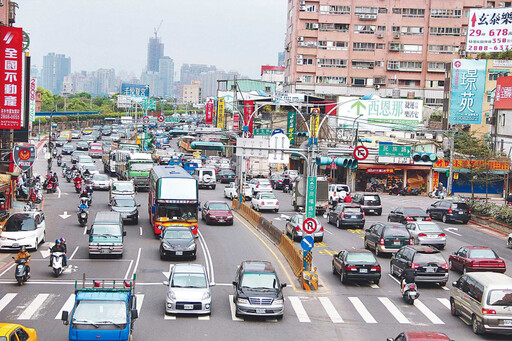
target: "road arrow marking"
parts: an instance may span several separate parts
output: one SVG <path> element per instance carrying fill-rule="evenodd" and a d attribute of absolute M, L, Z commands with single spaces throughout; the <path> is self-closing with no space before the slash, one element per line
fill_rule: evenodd
<path fill-rule="evenodd" d="M 281 214 L 281 219 L 286 219 L 284 220 L 291 218 L 287 215 Z"/>
<path fill-rule="evenodd" d="M 40 252 L 43 258 L 45 258 L 49 257 L 50 253 L 50 252 L 49 248 L 48 250 L 41 250 Z"/>
<path fill-rule="evenodd" d="M 169 272 L 164 272 L 163 270 L 162 274 L 167 278 L 165 279 L 169 279 L 170 273 L 174 264 L 169 264 Z"/>
<path fill-rule="evenodd" d="M 445 228 L 445 231 L 449 232 L 458 236 L 462 236 L 461 234 L 451 231 L 453 230 L 458 231 L 458 228 L 452 227 L 448 227 L 450 228 Z"/>
<path fill-rule="evenodd" d="M 59 215 L 62 219 L 66 219 L 72 215 L 68 215 L 67 211 L 64 211 L 64 213 L 60 215 Z"/>

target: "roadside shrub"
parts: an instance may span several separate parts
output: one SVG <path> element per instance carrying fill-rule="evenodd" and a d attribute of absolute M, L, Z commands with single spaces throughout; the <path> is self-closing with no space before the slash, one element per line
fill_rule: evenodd
<path fill-rule="evenodd" d="M 477 216 L 489 217 L 494 216 L 495 212 L 496 211 L 498 207 L 495 203 L 491 203 L 483 201 L 477 200 L 469 200 L 468 204 L 472 211 L 472 214 L 479 215 Z"/>
<path fill-rule="evenodd" d="M 511 225 L 512 225 L 512 207 L 507 205 L 502 205 L 497 208 L 494 216 L 496 220 L 504 224 Z"/>

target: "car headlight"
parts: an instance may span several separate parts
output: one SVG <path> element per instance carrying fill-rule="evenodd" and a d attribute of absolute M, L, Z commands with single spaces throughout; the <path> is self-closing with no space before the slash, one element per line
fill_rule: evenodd
<path fill-rule="evenodd" d="M 210 298 L 211 296 L 209 291 L 207 291 L 203 294 L 202 299 L 203 300 L 205 300 Z"/>
<path fill-rule="evenodd" d="M 6 237 L 0 237 L 0 240 L 3 240 L 4 241 L 9 239 Z"/>
<path fill-rule="evenodd" d="M 282 305 L 284 302 L 284 300 L 282 299 L 274 299 L 273 304 L 278 305 Z"/>
<path fill-rule="evenodd" d="M 176 296 L 174 292 L 171 290 L 168 292 L 168 298 L 171 300 L 176 300 Z"/>
<path fill-rule="evenodd" d="M 249 304 L 249 300 L 244 298 L 239 298 L 237 299 L 238 303 L 245 304 Z"/>
<path fill-rule="evenodd" d="M 171 250 L 171 246 L 165 243 L 164 244 L 163 242 L 162 247 L 167 250 Z"/>
<path fill-rule="evenodd" d="M 195 243 L 193 243 L 187 247 L 187 250 L 194 250 L 196 247 Z"/>

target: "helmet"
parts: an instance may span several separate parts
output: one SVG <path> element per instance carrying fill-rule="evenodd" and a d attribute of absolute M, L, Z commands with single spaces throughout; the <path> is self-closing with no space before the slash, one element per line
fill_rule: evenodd
<path fill-rule="evenodd" d="M 22 252 L 26 251 L 26 246 L 22 245 L 20 248 L 20 252 Z"/>
<path fill-rule="evenodd" d="M 60 238 L 61 243 L 63 243 L 63 245 L 66 241 L 65 238 L 61 237 L 63 238 Z"/>
<path fill-rule="evenodd" d="M 55 243 L 58 244 L 62 243 L 61 242 L 60 239 L 56 239 Z"/>

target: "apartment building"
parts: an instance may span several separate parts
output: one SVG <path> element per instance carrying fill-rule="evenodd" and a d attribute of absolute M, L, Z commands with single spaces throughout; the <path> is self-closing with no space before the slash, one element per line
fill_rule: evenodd
<path fill-rule="evenodd" d="M 445 63 L 464 56 L 465 42 L 470 8 L 495 7 L 511 7 L 511 1 L 463 0 L 305 0 L 288 0 L 288 12 L 285 48 L 285 91 L 331 96 L 359 96 L 374 92 L 383 97 L 404 97 L 423 98 L 427 105 L 442 105 L 445 76 Z"/>
<path fill-rule="evenodd" d="M 9 0 L 0 0 L 0 26 L 12 26 L 15 22 L 16 13 L 16 9 L 19 8 L 17 2 Z"/>

